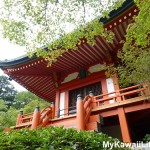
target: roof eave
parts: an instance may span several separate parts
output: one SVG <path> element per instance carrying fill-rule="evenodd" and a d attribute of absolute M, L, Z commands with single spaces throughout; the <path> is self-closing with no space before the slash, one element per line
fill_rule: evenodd
<path fill-rule="evenodd" d="M 14 66 L 22 64 L 33 60 L 37 58 L 35 55 L 31 58 L 30 58 L 26 55 L 19 57 L 15 59 L 3 61 L 0 61 L 0 67 L 1 69 Z M 121 7 L 116 10 L 111 11 L 110 13 L 110 17 L 108 18 L 101 18 L 100 21 L 104 23 L 105 24 L 106 24 L 118 16 L 129 8 L 134 5 L 134 1 L 132 0 L 126 0 L 122 6 L 123 7 Z"/>

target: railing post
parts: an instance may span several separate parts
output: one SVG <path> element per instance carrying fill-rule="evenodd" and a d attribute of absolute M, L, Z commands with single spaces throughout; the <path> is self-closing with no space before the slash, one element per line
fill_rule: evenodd
<path fill-rule="evenodd" d="M 55 118 L 55 103 L 53 102 L 51 102 L 52 114 L 52 119 Z"/>
<path fill-rule="evenodd" d="M 89 91 L 89 96 L 93 97 L 92 98 L 92 107 L 95 108 L 96 108 L 97 104 L 96 106 L 96 101 L 94 101 L 94 96 L 93 91 Z"/>
<path fill-rule="evenodd" d="M 16 125 L 16 126 L 20 124 L 21 122 L 22 117 L 23 115 L 23 111 L 20 111 L 17 118 Z"/>
<path fill-rule="evenodd" d="M 33 129 L 37 128 L 40 122 L 40 110 L 39 106 L 36 106 L 34 111 L 33 116 L 32 122 L 31 129 Z"/>
<path fill-rule="evenodd" d="M 145 88 L 144 92 L 143 90 L 143 95 L 150 95 L 150 89 L 148 84 L 144 83 L 143 86 L 143 88 Z"/>
<path fill-rule="evenodd" d="M 80 130 L 85 130 L 85 117 L 84 119 L 85 115 L 84 108 L 82 97 L 81 94 L 78 94 L 77 97 L 77 119 L 76 117 L 77 121 L 77 129 Z"/>
<path fill-rule="evenodd" d="M 90 97 L 94 96 L 93 91 L 89 91 L 89 96 L 92 96 Z"/>
<path fill-rule="evenodd" d="M 57 114 L 57 118 L 61 117 L 60 116 L 60 109 L 58 108 Z"/>

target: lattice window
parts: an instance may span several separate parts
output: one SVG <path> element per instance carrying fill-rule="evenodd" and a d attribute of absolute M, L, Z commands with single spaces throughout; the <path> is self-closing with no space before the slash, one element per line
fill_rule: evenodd
<path fill-rule="evenodd" d="M 74 107 L 76 106 L 77 96 L 79 94 L 81 94 L 83 98 L 90 93 L 88 92 L 91 91 L 92 91 L 94 95 L 98 95 L 102 94 L 101 82 L 99 82 L 89 85 L 76 89 L 70 91 L 69 94 L 69 107 L 73 107 L 68 110 L 71 111 L 75 109 Z"/>

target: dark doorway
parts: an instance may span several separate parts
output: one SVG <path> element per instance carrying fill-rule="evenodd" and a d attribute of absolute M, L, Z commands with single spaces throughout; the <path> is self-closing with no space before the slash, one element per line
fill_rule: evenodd
<path fill-rule="evenodd" d="M 121 129 L 120 128 L 118 115 L 114 115 L 116 116 L 105 117 L 104 120 L 104 125 L 102 127 L 102 133 L 106 134 L 114 138 L 118 138 L 121 142 L 122 140 Z"/>
<path fill-rule="evenodd" d="M 69 92 L 69 114 L 75 113 L 76 106 L 77 96 L 79 94 L 81 94 L 83 99 L 85 99 L 83 98 L 89 94 L 89 91 L 92 91 L 94 95 L 98 95 L 102 94 L 102 91 L 101 82 L 98 82 L 90 85 L 84 86 L 83 87 L 72 90 Z"/>
<path fill-rule="evenodd" d="M 146 134 L 150 134 L 150 109 L 146 109 L 148 110 L 143 110 L 130 113 L 127 114 L 128 122 L 130 128 L 130 132 L 132 140 L 132 142 L 143 141 L 143 137 L 144 138 Z"/>

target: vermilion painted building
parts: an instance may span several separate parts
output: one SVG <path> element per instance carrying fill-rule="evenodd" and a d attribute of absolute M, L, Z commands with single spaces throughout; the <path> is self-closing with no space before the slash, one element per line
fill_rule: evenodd
<path fill-rule="evenodd" d="M 121 40 L 125 39 L 126 30 L 128 26 L 132 21 L 132 17 L 138 13 L 138 9 L 131 0 L 127 0 L 122 7 L 115 11 L 111 11 L 109 19 L 101 19 L 106 30 L 112 30 L 115 35 L 113 43 L 107 43 L 103 37 L 99 36 L 96 37 L 96 43 L 93 47 L 87 44 L 85 39 L 79 46 L 77 51 L 70 50 L 58 58 L 57 62 L 53 63 L 51 67 L 47 67 L 47 62 L 42 58 L 33 57 L 32 59 L 25 56 L 8 61 L 0 62 L 0 66 L 7 75 L 33 93 L 52 104 L 40 112 L 38 106 L 32 114 L 24 114 L 21 112 L 18 116 L 15 129 L 18 129 L 28 127 L 32 129 L 38 127 L 47 127 L 56 126 L 73 127 L 82 130 L 89 130 L 106 133 L 123 141 L 128 142 L 140 140 L 148 133 L 150 133 L 150 122 L 149 118 L 150 114 L 150 93 L 145 84 L 136 85 L 122 89 L 119 88 L 117 74 L 110 78 L 106 77 L 104 68 L 104 64 L 109 64 L 112 62 L 116 63 L 116 57 L 117 53 L 122 47 Z"/>

